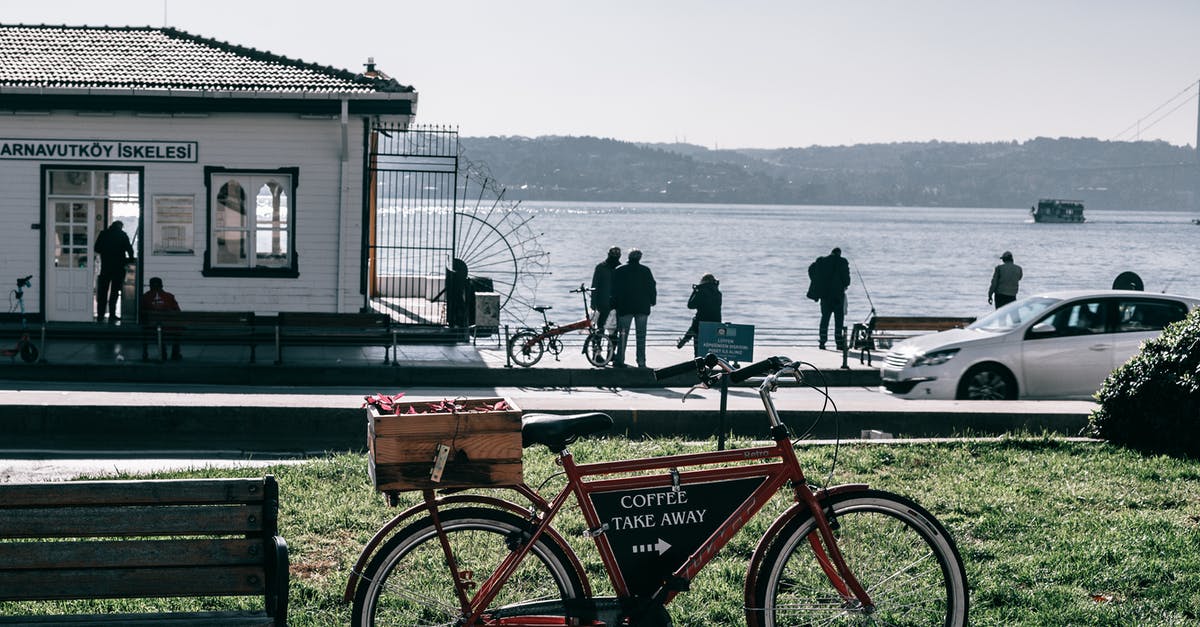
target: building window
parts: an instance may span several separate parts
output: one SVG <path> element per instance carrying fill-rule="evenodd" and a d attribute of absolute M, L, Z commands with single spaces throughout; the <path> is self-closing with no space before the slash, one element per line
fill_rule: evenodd
<path fill-rule="evenodd" d="M 297 170 L 293 168 L 273 171 L 238 171 L 209 167 L 206 172 L 209 195 L 209 218 L 208 251 L 205 261 L 205 274 L 209 276 L 297 276 L 297 261 L 294 249 L 294 219 Z"/>

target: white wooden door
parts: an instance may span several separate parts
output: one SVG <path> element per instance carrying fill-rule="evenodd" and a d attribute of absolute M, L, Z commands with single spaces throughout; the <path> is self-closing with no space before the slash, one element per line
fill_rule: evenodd
<path fill-rule="evenodd" d="M 91 245 L 97 233 L 93 227 L 96 223 L 95 202 L 91 200 L 51 200 L 52 225 L 46 231 L 49 240 L 46 249 L 49 256 L 45 281 L 47 305 L 45 309 L 47 320 L 58 321 L 92 321 L 94 316 L 94 295 L 95 271 Z"/>

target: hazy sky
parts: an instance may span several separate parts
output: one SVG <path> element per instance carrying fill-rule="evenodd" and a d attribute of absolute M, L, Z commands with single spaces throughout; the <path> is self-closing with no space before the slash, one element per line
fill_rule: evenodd
<path fill-rule="evenodd" d="M 1036 136 L 1135 139 L 1162 139 L 1177 145 L 1196 143 L 1196 82 L 1200 77 L 1200 0 L 1182 0 L 824 1 L 776 0 L 516 0 L 450 1 L 107 0 L 6 2 L 0 10 L 0 22 L 84 25 L 169 25 L 195 34 L 359 72 L 370 56 L 382 71 L 419 90 L 418 123 L 456 125 L 463 135 L 588 135 L 634 141 L 682 141 L 720 148 L 837 145 L 869 142 L 1025 140 Z"/>

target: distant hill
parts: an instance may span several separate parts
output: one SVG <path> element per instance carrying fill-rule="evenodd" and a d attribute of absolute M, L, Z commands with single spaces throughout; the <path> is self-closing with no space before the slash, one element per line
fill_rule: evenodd
<path fill-rule="evenodd" d="M 1029 207 L 1041 196 L 1083 200 L 1088 208 L 1121 209 L 1197 210 L 1200 206 L 1200 163 L 1193 148 L 1160 142 L 1115 142 L 1084 138 L 1039 138 L 1023 142 L 961 143 L 934 142 L 772 149 L 713 150 L 690 144 L 642 144 L 590 137 L 465 137 L 461 139 L 466 158 L 486 165 L 512 198 L 540 200 L 984 207 Z"/>

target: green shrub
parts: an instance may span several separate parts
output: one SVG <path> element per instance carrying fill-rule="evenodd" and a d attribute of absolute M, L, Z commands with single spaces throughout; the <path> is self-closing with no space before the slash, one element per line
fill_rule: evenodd
<path fill-rule="evenodd" d="M 1167 327 L 1161 336 L 1144 344 L 1140 353 L 1110 374 L 1097 394 L 1100 407 L 1091 415 L 1086 433 L 1145 452 L 1200 457 L 1200 310 L 1194 310 L 1183 320 Z"/>

